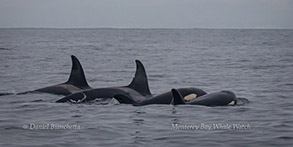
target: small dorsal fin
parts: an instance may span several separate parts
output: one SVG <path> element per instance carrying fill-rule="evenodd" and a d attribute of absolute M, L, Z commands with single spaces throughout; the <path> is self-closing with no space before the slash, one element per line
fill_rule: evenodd
<path fill-rule="evenodd" d="M 141 61 L 137 60 L 135 60 L 136 64 L 136 71 L 135 76 L 132 81 L 127 87 L 131 88 L 137 91 L 143 95 L 145 96 L 147 95 L 151 95 L 150 89 L 149 88 L 147 75 L 145 70 L 144 66 Z"/>
<path fill-rule="evenodd" d="M 72 67 L 71 72 L 69 78 L 67 82 L 64 83 L 67 84 L 71 84 L 77 87 L 82 88 L 88 88 L 90 87 L 87 82 L 86 79 L 83 69 L 78 59 L 73 55 L 71 56 L 72 62 Z"/>
<path fill-rule="evenodd" d="M 131 97 L 127 95 L 123 94 L 118 94 L 113 97 L 122 104 L 122 103 L 125 104 L 135 104 L 135 103 Z"/>
<path fill-rule="evenodd" d="M 178 90 L 177 89 L 173 89 L 171 90 L 173 97 L 173 105 L 185 104 L 184 100 L 182 96 Z"/>

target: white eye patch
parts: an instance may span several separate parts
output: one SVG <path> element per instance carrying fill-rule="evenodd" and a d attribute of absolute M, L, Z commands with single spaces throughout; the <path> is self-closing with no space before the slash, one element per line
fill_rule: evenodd
<path fill-rule="evenodd" d="M 235 105 L 235 101 L 231 101 L 228 105 Z"/>
<path fill-rule="evenodd" d="M 193 93 L 191 94 L 190 94 L 184 97 L 185 102 L 186 101 L 190 101 L 196 98 L 197 96 L 197 95 Z"/>

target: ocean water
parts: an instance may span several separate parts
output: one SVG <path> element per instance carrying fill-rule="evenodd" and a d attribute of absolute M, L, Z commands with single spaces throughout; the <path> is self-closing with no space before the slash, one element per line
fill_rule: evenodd
<path fill-rule="evenodd" d="M 49 94 L 33 93 L 22 95 L 8 95 L 0 96 L 0 146 L 25 146 L 29 147 L 48 146 L 181 146 L 287 146 L 293 145 L 293 30 L 238 30 L 196 29 L 0 29 L 0 93 L 18 93 L 56 84 L 67 81 L 71 67 L 70 54 L 79 57 L 89 83 L 93 88 L 128 85 L 134 76 L 135 68 L 135 59 L 139 59 L 144 63 L 149 79 L 150 89 L 153 94 L 159 94 L 175 88 L 188 87 L 197 87 L 209 92 L 214 92 L 222 90 L 231 90 L 239 97 L 248 99 L 249 103 L 239 106 L 212 107 L 185 105 L 176 106 L 168 105 L 150 105 L 137 107 L 131 105 L 119 104 L 111 100 L 85 104 L 53 103 L 63 96 Z"/>

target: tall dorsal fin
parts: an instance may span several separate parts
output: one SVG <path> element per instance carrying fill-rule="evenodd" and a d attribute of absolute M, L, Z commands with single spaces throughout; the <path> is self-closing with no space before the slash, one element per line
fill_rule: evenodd
<path fill-rule="evenodd" d="M 71 56 L 72 62 L 72 67 L 71 72 L 69 78 L 67 82 L 64 83 L 67 84 L 71 84 L 77 87 L 84 88 L 88 88 L 90 87 L 87 82 L 86 79 L 83 69 L 78 59 L 73 55 Z"/>
<path fill-rule="evenodd" d="M 173 101 L 173 105 L 185 104 L 184 100 L 182 96 L 178 90 L 176 89 L 172 89 L 171 91 L 173 96 L 173 100 L 171 101 Z"/>
<path fill-rule="evenodd" d="M 144 67 L 141 61 L 137 60 L 135 60 L 136 64 L 136 71 L 135 76 L 132 81 L 128 86 L 128 87 L 133 89 L 137 91 L 143 95 L 145 96 L 147 95 L 151 95 L 150 89 L 149 88 L 147 75 Z"/>

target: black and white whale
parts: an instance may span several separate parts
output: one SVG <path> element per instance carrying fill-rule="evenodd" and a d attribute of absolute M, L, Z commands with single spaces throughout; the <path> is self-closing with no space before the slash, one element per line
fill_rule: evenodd
<path fill-rule="evenodd" d="M 98 98 L 113 98 L 115 95 L 120 94 L 126 94 L 132 96 L 134 99 L 134 101 L 140 101 L 144 100 L 144 99 L 152 96 L 152 95 L 149 88 L 147 75 L 144 67 L 140 60 L 136 60 L 136 72 L 134 77 L 131 83 L 127 86 L 113 87 L 99 88 L 81 91 L 64 97 L 57 101 L 55 102 L 68 102 L 79 103 L 92 101 Z"/>
<path fill-rule="evenodd" d="M 237 99 L 234 93 L 230 91 L 223 91 L 211 93 L 195 98 L 188 101 L 184 100 L 184 96 L 183 95 L 180 91 L 179 89 L 172 89 L 171 91 L 173 95 L 173 104 L 176 105 L 184 104 L 195 105 L 214 106 L 219 106 L 232 105 L 236 105 L 237 103 Z"/>
<path fill-rule="evenodd" d="M 49 93 L 53 94 L 62 95 L 67 95 L 85 90 L 89 89 L 93 89 L 88 85 L 86 78 L 81 64 L 78 59 L 78 58 L 73 55 L 71 57 L 72 62 L 72 66 L 70 75 L 67 81 L 63 83 L 55 85 L 42 88 L 31 91 L 20 93 L 17 94 L 23 94 L 35 92 Z"/>
<path fill-rule="evenodd" d="M 173 96 L 171 91 L 169 91 L 152 97 L 146 98 L 134 98 L 133 96 L 125 94 L 118 94 L 113 97 L 120 103 L 127 104 L 131 104 L 135 106 L 139 106 L 153 104 L 172 104 Z M 183 99 L 187 101 L 188 101 L 197 97 L 198 97 L 202 96 L 206 94 L 206 92 L 198 88 L 179 88 L 178 91 L 183 95 Z M 141 101 L 136 101 L 138 100 L 143 100 Z"/>

